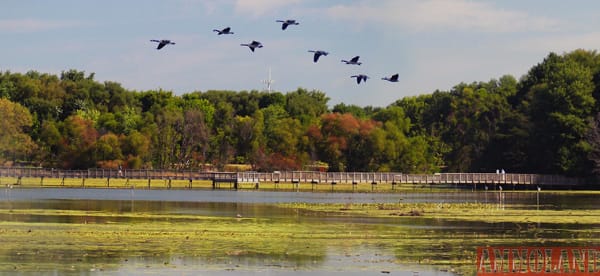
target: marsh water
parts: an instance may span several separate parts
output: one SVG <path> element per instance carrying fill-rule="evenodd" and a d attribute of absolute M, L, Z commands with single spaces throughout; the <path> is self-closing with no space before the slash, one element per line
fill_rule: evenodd
<path fill-rule="evenodd" d="M 322 246 L 313 246 L 309 237 L 290 237 L 286 252 L 319 251 L 307 253 L 257 253 L 243 249 L 244 243 L 221 244 L 227 254 L 199 254 L 181 247 L 165 252 L 151 247 L 135 251 L 125 247 L 110 248 L 114 254 L 99 254 L 95 257 L 81 257 L 81 250 L 63 250 L 47 254 L 7 251 L 0 250 L 0 273 L 28 275 L 53 274 L 89 275 L 94 274 L 130 275 L 134 274 L 183 275 L 437 275 L 470 274 L 473 270 L 465 267 L 474 266 L 475 246 L 498 245 L 526 245 L 552 244 L 576 246 L 598 245 L 600 222 L 583 225 L 546 223 L 542 220 L 535 222 L 531 231 L 523 231 L 521 226 L 511 223 L 468 222 L 459 220 L 415 217 L 389 217 L 345 216 L 295 209 L 291 203 L 333 203 L 350 204 L 373 203 L 454 203 L 471 202 L 497 204 L 498 208 L 511 208 L 527 210 L 593 210 L 600 209 L 599 195 L 591 193 L 511 192 L 506 193 L 461 191 L 426 193 L 335 193 L 193 190 L 78 189 L 45 188 L 16 189 L 4 188 L 0 203 L 0 244 L 5 231 L 18 231 L 9 228 L 10 223 L 27 223 L 27 231 L 36 233 L 36 225 L 50 224 L 54 227 L 75 226 L 84 224 L 119 225 L 146 223 L 160 227 L 165 223 L 186 224 L 198 217 L 229 222 L 234 218 L 243 219 L 250 218 L 259 220 L 261 224 L 314 228 L 316 233 L 328 227 L 366 234 L 359 236 L 365 242 L 323 241 Z M 458 255 L 471 256 L 473 264 L 457 263 Z M 254 228 L 257 221 L 240 221 Z M 95 212 L 114 214 L 105 216 L 90 216 Z M 263 247 L 273 247 L 267 238 Z M 66 211 L 80 211 L 78 216 Z M 18 210 L 36 210 L 30 213 Z M 86 251 L 85 256 L 94 254 Z M 73 241 L 73 248 L 79 245 Z"/>

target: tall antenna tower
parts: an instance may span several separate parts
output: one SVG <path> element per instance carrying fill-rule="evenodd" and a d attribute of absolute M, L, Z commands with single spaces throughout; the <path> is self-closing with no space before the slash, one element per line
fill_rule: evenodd
<path fill-rule="evenodd" d="M 271 93 L 271 85 L 275 82 L 271 77 L 271 68 L 269 67 L 268 75 L 268 79 L 264 80 L 262 80 L 262 84 L 263 82 L 266 86 L 268 92 Z"/>

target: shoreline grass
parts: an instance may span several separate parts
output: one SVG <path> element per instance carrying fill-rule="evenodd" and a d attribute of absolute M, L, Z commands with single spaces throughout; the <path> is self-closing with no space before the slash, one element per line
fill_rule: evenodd
<path fill-rule="evenodd" d="M 212 180 L 167 179 L 139 179 L 117 178 L 51 178 L 29 177 L 0 177 L 0 187 L 43 188 L 47 187 L 60 188 L 97 188 L 138 189 L 209 189 L 232 190 L 236 189 L 234 183 L 216 183 L 214 188 Z M 485 191 L 480 185 L 471 188 L 458 186 L 403 183 L 402 184 L 380 183 L 376 184 L 364 183 L 353 184 L 349 183 L 339 183 L 335 184 L 327 183 L 310 184 L 312 183 L 270 182 L 248 183 L 244 182 L 237 185 L 238 190 L 284 191 L 321 192 L 345 192 L 378 193 L 419 192 L 480 192 Z M 600 190 L 545 190 L 541 193 L 555 191 L 563 193 L 596 193 L 600 194 Z M 504 192 L 532 192 L 532 190 L 513 190 L 507 187 Z M 490 189 L 490 193 L 497 192 Z"/>
<path fill-rule="evenodd" d="M 215 183 L 215 188 L 211 180 L 168 179 L 139 179 L 117 178 L 54 178 L 24 177 L 20 178 L 14 177 L 0 177 L 0 186 L 10 187 L 33 188 L 38 188 L 51 187 L 58 188 L 62 187 L 67 188 L 124 188 L 147 189 L 219 189 L 227 190 L 235 188 L 234 183 Z M 354 185 L 350 183 L 340 183 L 334 184 L 328 183 L 310 184 L 312 183 L 272 182 L 245 183 L 238 183 L 237 188 L 241 190 L 286 191 L 340 192 L 395 192 L 418 191 L 447 191 L 452 189 L 421 184 L 403 184 L 381 183 L 375 184 L 365 183 L 361 183 Z"/>

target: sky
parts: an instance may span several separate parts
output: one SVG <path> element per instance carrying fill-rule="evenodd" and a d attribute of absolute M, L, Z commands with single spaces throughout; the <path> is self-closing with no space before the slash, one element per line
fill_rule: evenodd
<path fill-rule="evenodd" d="M 341 103 L 349 105 L 384 107 L 404 97 L 432 93 L 436 90 L 447 91 L 461 82 L 467 83 L 497 79 L 506 74 L 519 78 L 551 52 L 560 54 L 577 49 L 595 50 L 600 48 L 600 0 L 477 0 L 231 0 L 5 0 L 0 2 L 0 71 L 21 72 L 34 71 L 59 75 L 63 71 L 73 69 L 95 74 L 96 81 L 116 81 L 126 89 L 140 91 L 164 89 L 177 95 L 206 90 L 265 91 L 270 69 L 273 91 L 285 93 L 301 88 L 323 92 L 330 98 L 329 106 Z M 151 39 L 169 39 L 176 43 L 158 51 Z M 308 50 L 323 50 L 331 53 L 314 63 Z M 265 46 L 253 52 L 239 44 L 259 41 Z M 281 31 L 281 24 L 275 20 L 294 19 L 300 23 Z M 362 65 L 346 65 L 340 61 L 359 55 Z M 231 26 L 234 35 L 217 35 L 213 30 Z M 351 75 L 366 74 L 371 78 L 358 85 Z M 391 83 L 380 79 L 399 73 L 399 82 Z"/>

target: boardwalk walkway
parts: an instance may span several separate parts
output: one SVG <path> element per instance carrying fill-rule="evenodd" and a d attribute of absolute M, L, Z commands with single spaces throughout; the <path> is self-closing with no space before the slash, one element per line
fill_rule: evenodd
<path fill-rule="evenodd" d="M 107 179 L 114 178 L 143 179 L 152 180 L 156 179 L 181 180 L 208 180 L 213 182 L 213 187 L 218 187 L 218 183 L 231 183 L 237 188 L 238 183 L 258 183 L 263 182 L 282 183 L 339 184 L 357 184 L 366 183 L 374 185 L 379 183 L 400 184 L 458 185 L 496 184 L 501 185 L 536 185 L 541 187 L 546 186 L 573 186 L 586 184 L 582 179 L 555 175 L 527 174 L 469 173 L 405 174 L 400 173 L 354 172 L 322 172 L 304 171 L 258 172 L 202 172 L 195 170 L 125 170 L 121 171 L 112 169 L 62 170 L 38 168 L 0 167 L 0 177 L 55 178 L 68 178 L 85 179 L 100 178 Z"/>
<path fill-rule="evenodd" d="M 264 173 L 241 172 L 236 174 L 239 182 L 281 182 L 304 183 L 328 183 L 332 184 L 343 183 L 350 183 L 355 184 L 366 183 L 375 184 L 380 183 L 403 184 L 443 184 L 447 185 L 456 184 L 500 184 L 523 185 L 533 185 L 546 186 L 551 185 L 570 186 L 583 184 L 583 180 L 576 178 L 572 178 L 555 175 L 525 174 L 507 174 L 485 173 L 452 173 L 418 174 L 386 173 L 346 172 L 317 172 L 295 171 L 288 171 L 284 172 Z"/>

